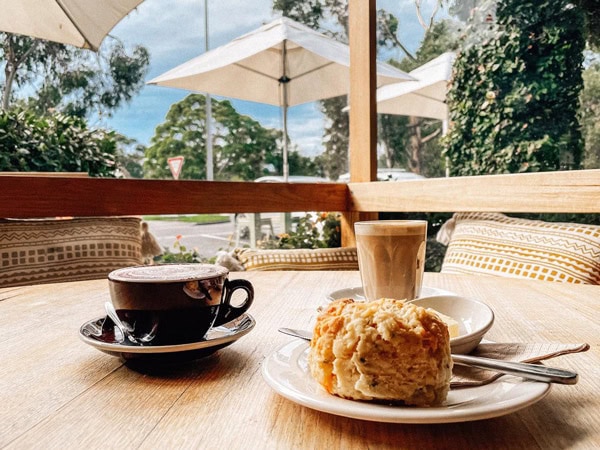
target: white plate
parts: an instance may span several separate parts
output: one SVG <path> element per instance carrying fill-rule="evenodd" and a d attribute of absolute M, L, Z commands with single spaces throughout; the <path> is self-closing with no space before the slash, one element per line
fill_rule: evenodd
<path fill-rule="evenodd" d="M 360 287 L 346 288 L 334 291 L 328 294 L 325 298 L 329 301 L 345 298 L 351 298 L 358 301 L 365 301 L 364 291 L 361 285 Z M 440 295 L 456 295 L 451 292 L 433 287 L 423 286 L 420 293 L 419 298 L 422 298 Z"/>
<path fill-rule="evenodd" d="M 265 359 L 262 368 L 262 374 L 267 383 L 279 394 L 292 401 L 315 410 L 346 417 L 379 422 L 402 423 L 421 423 L 419 424 L 462 422 L 496 417 L 514 412 L 537 402 L 549 393 L 551 385 L 546 383 L 527 381 L 514 377 L 506 376 L 488 385 L 477 387 L 450 391 L 445 405 L 441 407 L 420 408 L 414 407 L 390 406 L 343 399 L 327 393 L 312 377 L 307 366 L 308 343 L 298 340 L 293 340 Z"/>

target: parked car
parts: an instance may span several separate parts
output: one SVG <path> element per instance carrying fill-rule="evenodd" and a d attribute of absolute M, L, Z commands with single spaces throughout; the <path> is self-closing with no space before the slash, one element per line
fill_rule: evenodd
<path fill-rule="evenodd" d="M 314 176 L 304 176 L 292 175 L 288 177 L 288 182 L 293 183 L 315 183 L 330 182 L 332 181 L 325 178 Z M 253 180 L 256 182 L 284 182 L 284 176 L 264 176 Z"/>
<path fill-rule="evenodd" d="M 393 168 L 389 169 L 383 168 L 377 170 L 377 181 L 397 181 L 410 180 L 425 179 L 425 177 L 421 175 L 410 172 L 404 169 L 398 168 Z M 338 179 L 339 182 L 346 182 L 346 183 L 350 181 L 350 173 L 346 173 L 341 175 Z"/>

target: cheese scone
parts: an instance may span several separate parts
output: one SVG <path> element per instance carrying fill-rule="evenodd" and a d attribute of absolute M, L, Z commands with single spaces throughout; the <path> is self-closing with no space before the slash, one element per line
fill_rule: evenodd
<path fill-rule="evenodd" d="M 429 406 L 440 405 L 445 401 L 449 388 L 452 366 L 450 350 L 448 327 L 436 314 L 423 308 L 401 300 L 383 299 L 371 302 L 355 302 L 351 299 L 342 299 L 330 303 L 318 316 L 311 343 L 308 361 L 311 374 L 329 393 L 348 399 L 385 402 L 419 406 Z"/>

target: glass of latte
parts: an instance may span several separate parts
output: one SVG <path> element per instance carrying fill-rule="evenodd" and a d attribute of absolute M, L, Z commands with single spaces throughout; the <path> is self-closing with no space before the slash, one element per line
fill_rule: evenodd
<path fill-rule="evenodd" d="M 425 260 L 426 248 L 427 221 L 415 220 L 382 220 L 378 221 L 355 222 L 355 232 L 357 245 L 359 268 L 365 295 L 368 301 L 372 301 L 382 298 L 404 299 L 411 300 L 418 297 L 421 291 Z"/>

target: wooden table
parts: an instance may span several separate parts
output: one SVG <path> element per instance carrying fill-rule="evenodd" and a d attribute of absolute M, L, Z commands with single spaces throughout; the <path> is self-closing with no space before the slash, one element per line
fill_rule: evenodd
<path fill-rule="evenodd" d="M 361 285 L 358 272 L 253 272 L 232 274 L 232 278 L 245 277 L 254 283 L 257 297 L 251 311 L 258 324 L 249 335 L 204 360 L 151 374 L 134 371 L 118 360 L 87 345 L 78 338 L 80 324 L 103 315 L 103 302 L 110 297 L 105 280 L 0 289 L 0 448 L 230 448 L 234 449 L 339 448 L 600 448 L 600 287 L 479 277 L 426 274 L 425 284 L 486 301 L 496 312 L 496 323 L 487 337 L 500 342 L 537 342 L 590 343 L 590 352 L 554 358 L 553 364 L 579 372 L 581 381 L 575 386 L 555 385 L 547 397 L 524 410 L 498 418 L 465 423 L 429 425 L 386 424 L 345 418 L 304 408 L 274 393 L 260 376 L 263 359 L 292 339 L 275 331 L 280 326 L 310 328 L 325 294 L 336 289 Z"/>

